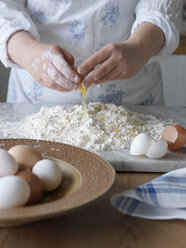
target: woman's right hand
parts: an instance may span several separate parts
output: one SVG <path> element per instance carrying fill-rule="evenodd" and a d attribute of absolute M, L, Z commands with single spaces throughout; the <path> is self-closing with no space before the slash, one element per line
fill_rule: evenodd
<path fill-rule="evenodd" d="M 54 45 L 45 44 L 34 40 L 30 34 L 24 31 L 21 31 L 16 33 L 9 39 L 7 47 L 9 56 L 11 60 L 29 71 L 33 78 L 38 82 L 48 88 L 60 91 L 70 91 L 78 89 L 78 84 L 80 79 L 77 73 L 73 70 L 74 60 L 73 56 L 63 49 L 59 47 Z"/>

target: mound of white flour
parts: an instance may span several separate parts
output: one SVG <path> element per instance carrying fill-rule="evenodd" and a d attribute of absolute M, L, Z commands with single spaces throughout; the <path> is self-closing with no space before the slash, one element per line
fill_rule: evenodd
<path fill-rule="evenodd" d="M 77 146 L 92 151 L 117 150 L 115 149 L 129 148 L 134 137 L 138 134 L 144 132 L 149 134 L 155 138 L 160 134 L 164 127 L 165 123 L 159 120 L 155 116 L 141 114 L 128 111 L 125 107 L 112 104 L 93 103 L 89 103 L 87 109 L 87 114 L 82 115 L 82 106 L 77 105 L 69 108 L 63 106 L 47 107 L 41 107 L 40 112 L 27 116 L 21 123 L 20 121 L 15 128 L 15 123 L 11 125 L 6 123 L 0 123 L 0 129 L 6 137 L 17 138 L 26 138 L 47 140 L 65 143 Z"/>

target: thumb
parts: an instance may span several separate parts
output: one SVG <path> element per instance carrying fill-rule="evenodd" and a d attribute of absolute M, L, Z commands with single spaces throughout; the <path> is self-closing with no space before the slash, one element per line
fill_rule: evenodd
<path fill-rule="evenodd" d="M 74 65 L 74 57 L 68 52 L 64 49 L 63 48 L 62 52 L 66 60 L 69 65 Z"/>

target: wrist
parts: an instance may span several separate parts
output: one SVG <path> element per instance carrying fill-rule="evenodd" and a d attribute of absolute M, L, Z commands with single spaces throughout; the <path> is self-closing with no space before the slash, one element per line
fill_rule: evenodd
<path fill-rule="evenodd" d="M 148 61 L 149 59 L 157 54 L 163 46 L 165 42 L 165 37 L 163 31 L 158 27 L 153 24 L 144 22 L 145 23 L 140 24 L 131 36 L 129 37 L 128 42 L 135 44 L 136 47 L 138 47 L 138 51 L 141 52 L 144 59 Z"/>
<path fill-rule="evenodd" d="M 131 38 L 130 38 L 124 43 L 126 44 L 131 48 L 133 57 L 133 60 L 137 62 L 136 63 L 144 64 L 148 62 L 151 57 L 149 55 L 149 53 L 148 53 L 146 48 L 145 48 L 143 43 L 139 40 Z"/>
<path fill-rule="evenodd" d="M 15 33 L 14 33 L 9 39 L 7 43 L 7 53 L 10 60 L 24 68 L 28 67 L 27 66 L 27 63 L 30 58 L 31 52 L 38 42 L 33 38 L 31 34 L 25 31 L 19 31 Z"/>

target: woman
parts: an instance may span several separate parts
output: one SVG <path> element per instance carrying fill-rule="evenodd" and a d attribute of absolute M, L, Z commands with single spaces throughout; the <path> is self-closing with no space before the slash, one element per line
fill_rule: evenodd
<path fill-rule="evenodd" d="M 179 35 L 175 25 L 180 9 L 181 1 L 173 0 L 93 0 L 69 0 L 0 0 L 0 58 L 6 67 L 12 67 L 9 82 L 7 101 L 12 102 L 51 103 L 74 104 L 82 102 L 78 89 L 81 74 L 85 79 L 82 86 L 89 87 L 86 100 L 93 101 L 111 102 L 117 104 L 163 104 L 163 94 L 161 72 L 158 62 L 170 56 L 179 43 Z M 78 73 L 74 70 L 74 66 L 78 66 Z"/>

